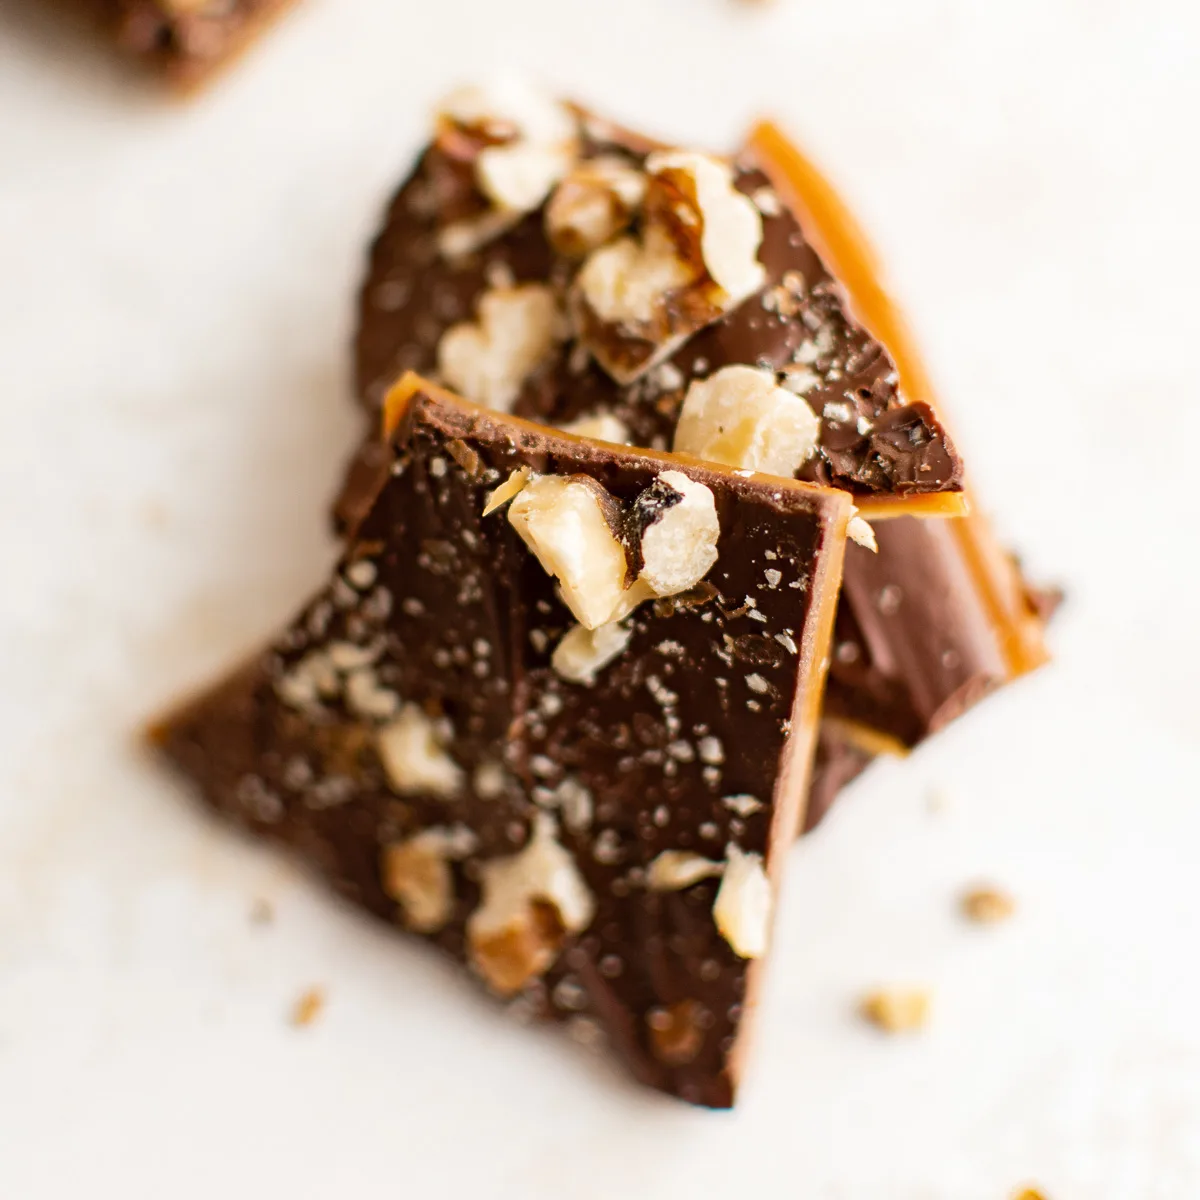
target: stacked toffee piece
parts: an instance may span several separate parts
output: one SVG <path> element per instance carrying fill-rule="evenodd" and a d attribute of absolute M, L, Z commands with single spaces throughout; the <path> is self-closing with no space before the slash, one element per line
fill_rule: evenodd
<path fill-rule="evenodd" d="M 789 845 L 875 753 L 903 753 L 987 692 L 1044 660 L 1037 601 L 966 501 L 962 470 L 901 324 L 877 287 L 851 223 L 807 163 L 768 126 L 733 160 L 663 146 L 518 86 L 455 94 L 440 112 L 433 141 L 392 203 L 361 294 L 356 376 L 369 427 L 336 508 L 345 548 L 328 584 L 258 658 L 163 723 L 156 736 L 214 809 L 296 852 L 356 904 L 443 947 L 496 995 L 612 1051 L 645 1083 L 702 1105 L 733 1103 Z"/>

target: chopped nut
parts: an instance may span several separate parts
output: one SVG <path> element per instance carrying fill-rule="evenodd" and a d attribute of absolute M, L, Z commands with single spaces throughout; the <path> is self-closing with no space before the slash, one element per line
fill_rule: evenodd
<path fill-rule="evenodd" d="M 623 653 L 632 637 L 632 631 L 623 623 L 611 622 L 590 630 L 581 625 L 575 626 L 566 633 L 552 654 L 551 664 L 557 674 L 568 681 L 590 686 L 594 683 L 598 672 Z"/>
<path fill-rule="evenodd" d="M 541 476 L 529 482 L 514 499 L 508 511 L 509 521 L 548 573 L 559 580 L 563 601 L 583 626 L 592 631 L 610 620 L 626 589 L 627 559 L 619 537 L 621 522 L 616 501 L 590 477 L 580 476 Z"/>
<path fill-rule="evenodd" d="M 307 1027 L 315 1021 L 326 1004 L 324 990 L 316 986 L 307 990 L 298 998 L 293 1007 L 290 1018 L 290 1023 L 297 1028 Z"/>
<path fill-rule="evenodd" d="M 654 1007 L 646 1015 L 652 1051 L 658 1060 L 668 1066 L 683 1066 L 695 1059 L 703 1044 L 704 1034 L 702 1022 L 703 1006 L 695 999 L 686 999 L 666 1007 Z"/>
<path fill-rule="evenodd" d="M 1013 1195 L 1013 1200 L 1046 1200 L 1045 1196 L 1039 1189 L 1032 1187 L 1025 1187 Z"/>
<path fill-rule="evenodd" d="M 847 536 L 857 544 L 873 552 L 878 553 L 878 545 L 871 525 L 859 515 L 851 518 L 847 527 Z"/>
<path fill-rule="evenodd" d="M 564 334 L 557 300 L 550 288 L 539 284 L 524 284 L 516 287 L 490 289 L 479 300 L 478 321 L 456 324 L 444 333 L 438 347 L 438 365 L 443 379 L 467 399 L 497 411 L 508 411 L 531 373 L 546 357 Z"/>
<path fill-rule="evenodd" d="M 462 788 L 463 772 L 442 747 L 435 725 L 416 704 L 404 704 L 398 717 L 376 732 L 376 748 L 391 786 L 400 794 L 426 793 L 445 798 L 451 797 Z"/>
<path fill-rule="evenodd" d="M 481 870 L 482 902 L 467 922 L 467 937 L 476 969 L 497 993 L 509 996 L 546 971 L 557 958 L 565 932 L 579 933 L 591 923 L 596 904 L 571 854 L 558 842 L 555 821 L 544 813 L 538 813 L 528 845 L 516 855 L 483 863 Z"/>
<path fill-rule="evenodd" d="M 992 924 L 1006 920 L 1014 914 L 1016 905 L 1012 897 L 1005 892 L 993 887 L 981 886 L 969 890 L 962 895 L 960 902 L 961 911 L 965 917 L 974 922 L 984 924 Z"/>
<path fill-rule="evenodd" d="M 635 504 L 634 511 L 640 525 L 639 551 L 641 560 L 640 578 L 660 597 L 685 592 L 699 584 L 717 560 L 720 526 L 711 489 L 678 471 L 665 471 L 643 497 L 667 490 L 661 501 L 646 505 Z"/>
<path fill-rule="evenodd" d="M 418 933 L 432 933 L 444 927 L 452 915 L 454 903 L 454 879 L 448 861 L 461 856 L 462 844 L 449 829 L 436 828 L 423 831 L 405 841 L 386 845 L 381 853 L 381 878 L 384 891 L 401 906 L 407 926 Z"/>
<path fill-rule="evenodd" d="M 689 386 L 674 438 L 674 450 L 734 467 L 791 477 L 816 451 L 821 422 L 802 398 L 777 385 L 772 371 L 744 366 L 731 366 Z"/>
<path fill-rule="evenodd" d="M 577 121 L 568 107 L 515 79 L 505 79 L 483 87 L 464 88 L 451 94 L 443 103 L 440 115 L 441 122 L 469 133 L 479 145 L 473 161 L 478 188 L 501 213 L 523 214 L 537 209 L 557 182 L 570 170 L 579 152 Z"/>
<path fill-rule="evenodd" d="M 631 383 L 667 358 L 687 337 L 729 312 L 760 286 L 765 273 L 757 257 L 762 235 L 762 217 L 751 201 L 734 188 L 731 165 L 701 154 L 678 151 L 652 155 L 646 164 L 649 174 L 639 236 L 621 236 L 591 252 L 576 279 L 574 312 L 581 342 L 610 376 L 623 384 Z"/>
<path fill-rule="evenodd" d="M 861 1001 L 859 1010 L 862 1017 L 887 1033 L 915 1032 L 926 1024 L 929 1011 L 929 994 L 924 990 L 893 988 L 881 988 L 867 994 Z"/>
<path fill-rule="evenodd" d="M 563 431 L 577 436 L 624 445 L 633 444 L 630 432 L 625 423 L 612 414 L 598 414 L 579 418 L 560 426 Z"/>
<path fill-rule="evenodd" d="M 489 494 L 486 499 L 483 515 L 486 516 L 501 507 L 517 495 L 533 478 L 533 474 L 528 467 L 521 467 L 512 471 L 508 479 Z"/>
<path fill-rule="evenodd" d="M 713 904 L 714 920 L 719 931 L 731 947 L 740 957 L 749 959 L 762 956 L 767 948 L 773 903 L 770 884 L 760 854 L 743 852 L 733 843 L 727 847 L 726 864 L 722 881 Z"/>
<path fill-rule="evenodd" d="M 713 861 L 685 851 L 668 850 L 660 853 L 651 863 L 646 876 L 647 887 L 653 891 L 672 891 L 685 889 L 704 879 L 720 876 L 725 868 L 723 863 Z"/>
<path fill-rule="evenodd" d="M 668 178 L 691 197 L 702 223 L 701 252 L 708 274 L 725 294 L 724 311 L 728 311 L 760 287 L 766 274 L 757 256 L 762 239 L 762 217 L 752 201 L 733 186 L 733 172 L 729 165 L 708 155 L 678 150 L 651 155 L 646 168 L 651 174 Z"/>
<path fill-rule="evenodd" d="M 721 803 L 725 807 L 739 816 L 745 818 L 761 810 L 764 805 L 755 797 L 748 794 L 736 794 L 723 797 Z"/>
<path fill-rule="evenodd" d="M 602 156 L 579 163 L 558 185 L 546 208 L 546 234 L 556 252 L 568 257 L 580 258 L 597 249 L 628 227 L 641 204 L 646 190 L 646 178 L 642 171 L 617 156 Z"/>

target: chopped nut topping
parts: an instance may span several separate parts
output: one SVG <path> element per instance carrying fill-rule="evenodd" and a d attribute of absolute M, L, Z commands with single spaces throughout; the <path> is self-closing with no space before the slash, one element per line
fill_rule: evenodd
<path fill-rule="evenodd" d="M 505 504 L 518 494 L 533 478 L 533 474 L 528 467 L 521 467 L 514 470 L 506 481 L 494 490 L 487 496 L 483 513 L 485 517 Z"/>
<path fill-rule="evenodd" d="M 570 853 L 558 841 L 554 820 L 545 814 L 538 814 L 529 843 L 516 855 L 483 863 L 481 870 L 482 903 L 467 921 L 467 937 L 476 969 L 497 993 L 509 996 L 546 971 L 557 958 L 565 932 L 579 933 L 591 923 L 596 904 Z"/>
<path fill-rule="evenodd" d="M 578 436 L 623 445 L 632 445 L 631 433 L 625 423 L 613 414 L 598 414 L 579 418 L 559 427 L 564 431 Z"/>
<path fill-rule="evenodd" d="M 650 156 L 640 236 L 621 236 L 591 252 L 576 280 L 576 317 L 581 341 L 605 370 L 621 384 L 631 383 L 668 357 L 687 337 L 736 307 L 763 283 L 764 271 L 757 257 L 762 235 L 762 217 L 751 201 L 734 188 L 732 166 L 707 155 L 677 151 Z"/>
<path fill-rule="evenodd" d="M 704 1034 L 702 1021 L 703 1006 L 695 999 L 686 999 L 666 1007 L 654 1007 L 646 1015 L 652 1051 L 658 1060 L 668 1066 L 682 1066 L 693 1061 L 703 1046 Z"/>
<path fill-rule="evenodd" d="M 410 703 L 404 705 L 398 717 L 376 732 L 376 747 L 391 786 L 400 794 L 426 793 L 445 798 L 451 797 L 462 788 L 463 772 L 442 747 L 438 729 L 419 706 Z"/>
<path fill-rule="evenodd" d="M 716 562 L 720 526 L 711 489 L 678 471 L 665 471 L 658 477 L 657 486 L 671 490 L 666 503 L 656 504 L 648 514 L 650 520 L 641 529 L 639 547 L 642 563 L 639 577 L 660 597 L 688 591 L 700 582 Z M 652 495 L 657 489 L 653 487 L 647 491 Z"/>
<path fill-rule="evenodd" d="M 475 249 L 508 228 L 525 213 L 534 211 L 575 163 L 580 150 L 577 121 L 568 107 L 517 80 L 502 80 L 489 86 L 460 89 L 445 100 L 439 118 L 439 143 L 452 147 L 456 156 L 472 160 L 476 184 L 493 209 L 475 218 L 455 223 L 442 231 L 440 247 L 451 258 Z"/>
<path fill-rule="evenodd" d="M 583 626 L 592 631 L 611 619 L 626 590 L 627 559 L 619 537 L 621 522 L 616 501 L 590 477 L 580 476 L 541 476 L 530 481 L 513 500 L 508 512 L 509 521 L 548 573 L 559 580 L 563 600 Z"/>
<path fill-rule="evenodd" d="M 668 850 L 659 854 L 651 863 L 646 876 L 646 886 L 653 891 L 672 891 L 685 889 L 704 879 L 720 876 L 725 868 L 723 863 L 713 861 L 685 851 Z"/>
<path fill-rule="evenodd" d="M 748 794 L 734 794 L 722 798 L 722 805 L 739 816 L 745 818 L 761 810 L 764 804 L 755 797 Z"/>
<path fill-rule="evenodd" d="M 974 922 L 984 924 L 993 924 L 1006 920 L 1014 914 L 1016 906 L 1012 897 L 1005 892 L 993 887 L 982 886 L 970 889 L 962 895 L 960 902 L 961 911 L 965 917 Z"/>
<path fill-rule="evenodd" d="M 856 515 L 851 518 L 847 527 L 847 536 L 857 544 L 873 552 L 878 553 L 878 546 L 873 529 L 869 523 L 861 517 Z"/>
<path fill-rule="evenodd" d="M 572 258 L 581 258 L 602 246 L 628 227 L 643 201 L 647 181 L 642 171 L 617 156 L 601 156 L 578 164 L 559 184 L 546 208 L 546 234 L 557 253 Z"/>
<path fill-rule="evenodd" d="M 730 946 L 740 957 L 748 959 L 762 956 L 767 948 L 773 903 L 770 885 L 760 854 L 743 852 L 733 843 L 727 847 L 726 865 L 721 885 L 714 901 L 713 914 L 717 928 Z"/>
<path fill-rule="evenodd" d="M 816 451 L 821 422 L 802 398 L 777 385 L 772 371 L 744 366 L 730 366 L 689 387 L 674 438 L 674 450 L 733 467 L 791 477 Z"/>
<path fill-rule="evenodd" d="M 557 301 L 551 289 L 539 284 L 528 284 L 488 290 L 479 301 L 478 321 L 456 324 L 444 333 L 438 347 L 438 367 L 445 381 L 469 400 L 500 412 L 509 410 L 531 372 L 544 360 L 564 333 Z"/>
<path fill-rule="evenodd" d="M 929 1016 L 929 994 L 921 989 L 881 988 L 866 994 L 860 1003 L 859 1010 L 861 1016 L 887 1033 L 913 1032 L 924 1026 Z"/>
<path fill-rule="evenodd" d="M 574 626 L 564 636 L 552 654 L 551 663 L 556 673 L 568 681 L 590 686 L 595 682 L 598 672 L 623 653 L 633 635 L 629 627 L 619 622 L 612 622 L 590 630 L 581 625 Z"/>
<path fill-rule="evenodd" d="M 458 831 L 433 827 L 405 841 L 386 845 L 381 853 L 381 880 L 384 891 L 401 906 L 407 927 L 419 933 L 433 933 L 444 927 L 454 912 L 454 878 L 448 862 L 469 853 L 474 839 L 464 839 Z"/>

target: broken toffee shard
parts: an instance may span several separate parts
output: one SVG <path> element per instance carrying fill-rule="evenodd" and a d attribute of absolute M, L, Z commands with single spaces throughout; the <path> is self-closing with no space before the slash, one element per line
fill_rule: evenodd
<path fill-rule="evenodd" d="M 247 49 L 269 24 L 291 7 L 296 0 L 64 0 L 94 22 L 117 48 L 185 91 L 202 85 Z"/>
<path fill-rule="evenodd" d="M 560 434 L 462 402 L 410 376 L 387 399 L 385 448 L 391 460 L 329 583 L 263 655 L 161 724 L 155 739 L 214 809 L 295 851 L 355 903 L 432 941 L 468 966 L 492 992 L 535 1016 L 563 1020 L 582 1041 L 607 1044 L 643 1082 L 698 1104 L 732 1104 L 769 937 L 774 893 L 802 813 L 852 503 L 843 493 Z"/>
<path fill-rule="evenodd" d="M 1026 582 L 1014 558 L 1002 550 L 978 504 L 965 518 L 946 521 L 893 520 L 876 523 L 877 555 L 852 545 L 848 550 L 823 719 L 806 822 L 810 829 L 821 818 L 842 786 L 857 776 L 877 753 L 903 754 L 991 692 L 1048 662 L 1043 629 L 1056 603 L 1055 595 L 1037 591 Z M 746 149 L 800 219 L 820 253 L 845 287 L 850 311 L 888 348 L 906 395 L 935 407 L 933 386 L 910 329 L 882 283 L 882 272 L 860 228 L 823 176 L 774 125 L 764 121 L 752 133 Z"/>
<path fill-rule="evenodd" d="M 841 289 L 766 173 L 753 162 L 664 147 L 570 106 L 513 84 L 491 89 L 467 89 L 444 102 L 433 141 L 395 197 L 373 247 L 360 301 L 355 367 L 360 399 L 372 411 L 404 369 L 436 376 L 475 402 L 561 427 L 602 419 L 631 443 L 688 453 L 707 460 L 838 487 L 850 492 L 868 519 L 874 512 L 963 513 L 961 464 L 934 410 L 925 400 L 904 396 L 888 351 L 848 314 Z"/>

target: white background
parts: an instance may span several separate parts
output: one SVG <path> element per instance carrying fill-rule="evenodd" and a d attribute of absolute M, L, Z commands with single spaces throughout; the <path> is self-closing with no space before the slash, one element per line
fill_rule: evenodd
<path fill-rule="evenodd" d="M 1021 1182 L 1039 1182 L 1051 1200 L 1152 1200 L 1200 1197 L 1200 678 L 1198 600 L 1197 135 L 1200 25 L 1188 0 L 784 0 L 765 8 L 725 0 L 310 0 L 214 91 L 185 106 L 161 98 L 28 0 L 3 0 L 0 24 L 0 1197 L 8 1199 L 416 1196 L 687 1200 L 704 1195 L 862 1200 L 1003 1200 Z M 528 68 L 616 115 L 682 141 L 729 147 L 756 112 L 776 112 L 836 179 L 876 240 L 923 342 L 986 501 L 1037 577 L 1063 581 L 1070 601 L 1053 631 L 1057 665 L 990 702 L 906 763 L 874 770 L 793 859 L 752 1069 L 737 1113 L 710 1115 L 640 1091 L 557 1034 L 511 1026 L 446 964 L 344 910 L 286 863 L 208 823 L 136 745 L 138 722 L 254 645 L 317 583 L 332 554 L 324 508 L 356 429 L 347 386 L 351 301 L 367 236 L 424 132 L 426 110 L 447 86 L 500 64 Z M 890 980 L 930 986 L 935 1014 L 923 1036 L 889 1040 L 857 1023 L 852 1006 L 862 988 Z M 953 906 L 959 888 L 982 877 L 1014 891 L 1019 917 L 992 931 L 963 925 Z M 288 1010 L 309 985 L 327 988 L 328 1006 L 310 1029 L 292 1029 Z M 249 920 L 258 899 L 274 906 L 271 925 Z"/>

